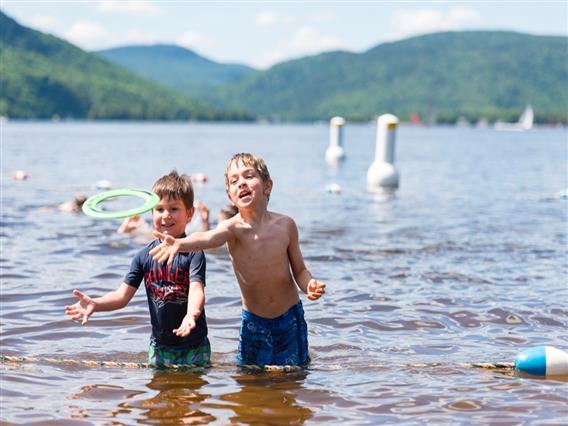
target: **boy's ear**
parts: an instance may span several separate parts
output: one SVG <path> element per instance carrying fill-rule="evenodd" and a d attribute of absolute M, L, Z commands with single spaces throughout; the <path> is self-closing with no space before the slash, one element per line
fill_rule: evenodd
<path fill-rule="evenodd" d="M 265 189 L 264 191 L 265 195 L 270 196 L 273 187 L 273 183 L 272 179 L 269 179 L 269 180 L 265 182 Z"/>
<path fill-rule="evenodd" d="M 190 222 L 195 211 L 195 207 L 188 208 L 186 218 L 188 223 Z"/>

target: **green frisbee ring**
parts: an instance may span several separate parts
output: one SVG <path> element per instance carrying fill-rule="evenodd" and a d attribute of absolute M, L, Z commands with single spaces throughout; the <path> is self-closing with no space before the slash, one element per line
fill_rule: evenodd
<path fill-rule="evenodd" d="M 159 202 L 159 196 L 153 192 L 135 189 L 115 189 L 98 194 L 91 197 L 86 200 L 82 207 L 83 212 L 89 216 L 100 219 L 113 219 L 124 218 L 144 213 L 154 208 Z M 107 211 L 103 210 L 98 206 L 102 203 L 110 199 L 118 197 L 136 197 L 140 198 L 144 201 L 143 204 L 135 208 L 116 211 Z"/>

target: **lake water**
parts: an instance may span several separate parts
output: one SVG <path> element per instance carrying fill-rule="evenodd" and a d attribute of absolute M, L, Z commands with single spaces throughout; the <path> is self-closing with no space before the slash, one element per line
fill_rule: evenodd
<path fill-rule="evenodd" d="M 81 214 L 57 212 L 56 205 L 80 193 L 95 194 L 94 183 L 105 178 L 115 187 L 150 188 L 155 179 L 174 168 L 187 174 L 205 173 L 209 180 L 195 186 L 196 198 L 209 204 L 213 218 L 226 201 L 223 178 L 224 165 L 234 152 L 250 151 L 265 158 L 275 182 L 269 208 L 291 215 L 298 224 L 304 259 L 314 275 L 327 283 L 327 294 L 317 302 L 304 301 L 313 363 L 305 372 L 249 374 L 238 369 L 235 361 L 241 310 L 239 292 L 227 254 L 221 250 L 207 253 L 207 311 L 214 366 L 202 372 L 90 367 L 44 361 L 1 364 L 1 424 L 107 425 L 136 424 L 368 424 L 560 424 L 568 417 L 568 380 L 529 378 L 463 366 L 475 362 L 512 362 L 521 349 L 544 344 L 568 350 L 568 299 L 567 200 L 549 198 L 567 187 L 567 129 L 537 129 L 526 132 L 498 132 L 488 129 L 401 126 L 397 132 L 396 161 L 402 184 L 393 199 L 380 198 L 366 191 L 366 173 L 374 155 L 375 127 L 348 124 L 345 129 L 346 162 L 334 169 L 323 161 L 330 134 L 327 125 L 184 124 L 134 123 L 4 123 L 1 130 L 1 353 L 9 355 L 78 360 L 145 362 L 150 331 L 146 297 L 141 290 L 123 311 L 95 314 L 85 327 L 66 319 L 64 306 L 73 302 L 71 292 L 75 287 L 95 296 L 117 288 L 142 242 L 114 232 L 120 221 L 96 220 Z M 10 174 L 19 168 L 28 172 L 29 180 L 14 181 Z M 343 189 L 340 195 L 327 193 L 323 188 L 337 182 Z"/>

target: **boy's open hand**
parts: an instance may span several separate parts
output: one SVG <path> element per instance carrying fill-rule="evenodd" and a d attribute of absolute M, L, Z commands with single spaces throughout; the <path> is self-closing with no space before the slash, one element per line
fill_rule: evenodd
<path fill-rule="evenodd" d="M 82 319 L 81 324 L 84 325 L 95 309 L 95 304 L 91 298 L 78 290 L 74 290 L 72 294 L 80 300 L 76 303 L 65 307 L 65 313 L 70 316 L 72 320 L 77 320 L 77 321 Z"/>
<path fill-rule="evenodd" d="M 186 315 L 183 320 L 180 326 L 176 329 L 172 330 L 173 333 L 179 337 L 184 337 L 190 334 L 193 329 L 195 328 L 196 324 L 195 319 L 193 315 Z"/>
<path fill-rule="evenodd" d="M 162 263 L 167 260 L 168 264 L 172 263 L 175 256 L 179 251 L 180 243 L 173 237 L 169 235 L 156 231 L 152 232 L 155 237 L 161 240 L 161 243 L 150 251 L 149 253 L 157 262 Z"/>
<path fill-rule="evenodd" d="M 309 300 L 316 300 L 320 298 L 325 292 L 325 287 L 326 287 L 325 283 L 323 283 L 312 278 L 309 282 L 307 286 L 307 296 Z"/>

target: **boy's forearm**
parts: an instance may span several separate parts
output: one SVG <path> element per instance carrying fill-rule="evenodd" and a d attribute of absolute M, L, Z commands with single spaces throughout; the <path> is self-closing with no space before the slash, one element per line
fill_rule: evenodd
<path fill-rule="evenodd" d="M 195 241 L 195 236 L 193 235 L 199 233 L 197 232 L 193 234 L 184 238 L 176 240 L 179 242 L 179 251 L 182 252 L 188 252 L 197 251 L 201 250 L 201 249 Z"/>
<path fill-rule="evenodd" d="M 92 300 L 95 304 L 95 310 L 92 312 L 103 312 L 114 311 L 125 307 L 126 303 L 122 300 L 116 297 L 113 292 L 105 295 L 101 297 L 96 297 Z"/>
<path fill-rule="evenodd" d="M 106 295 L 96 298 L 92 299 L 95 304 L 94 312 L 101 312 L 117 310 L 123 308 L 127 304 L 129 300 L 124 298 L 122 294 L 118 293 L 117 291 L 113 291 L 106 294 Z"/>
<path fill-rule="evenodd" d="M 181 239 L 177 239 L 179 246 L 179 252 L 193 252 L 217 247 L 221 246 L 225 242 L 217 238 L 211 236 L 210 233 L 213 231 L 203 231 L 199 232 L 195 232 L 190 235 L 186 237 Z"/>
<path fill-rule="evenodd" d="M 296 282 L 298 286 L 303 292 L 307 294 L 308 285 L 311 279 L 313 278 L 309 270 L 305 269 L 302 270 L 302 271 L 295 276 Z"/>
<path fill-rule="evenodd" d="M 205 301 L 205 295 L 202 289 L 193 290 L 195 289 L 190 289 L 188 300 L 187 315 L 193 315 L 196 320 L 202 313 Z"/>

